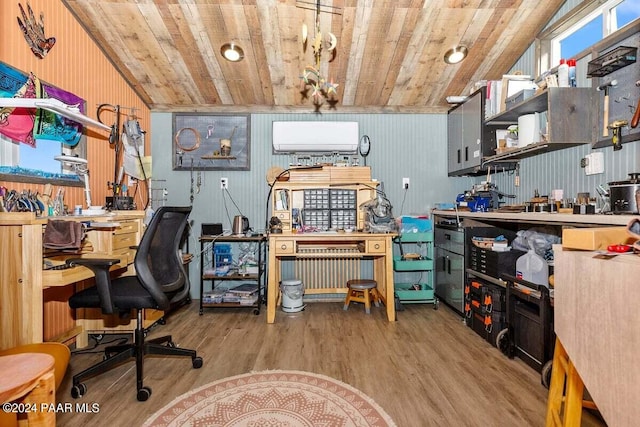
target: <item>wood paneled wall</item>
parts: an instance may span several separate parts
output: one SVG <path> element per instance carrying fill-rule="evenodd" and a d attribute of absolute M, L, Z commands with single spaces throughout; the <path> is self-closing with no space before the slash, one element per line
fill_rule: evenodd
<path fill-rule="evenodd" d="M 60 0 L 28 0 L 36 17 L 43 13 L 46 37 L 56 37 L 55 45 L 44 59 L 39 59 L 32 53 L 23 36 L 16 19 L 20 15 L 19 4 L 26 10 L 27 1 L 0 1 L 0 26 L 3 36 L 0 45 L 0 60 L 25 72 L 34 72 L 41 80 L 73 93 L 86 100 L 88 116 L 95 118 L 98 105 L 103 104 L 121 105 L 121 113 L 127 114 L 131 111 L 128 107 L 133 108 L 143 130 L 147 131 L 145 152 L 149 154 L 150 140 L 150 111 L 104 55 L 100 49 L 86 33 L 81 25 L 63 4 Z M 108 132 L 91 128 L 86 131 L 90 174 L 90 186 L 93 204 L 98 205 L 104 204 L 105 197 L 113 193 L 108 187 L 108 182 L 113 181 L 115 165 L 115 149 L 107 143 Z M 70 187 L 65 190 L 65 201 L 68 206 L 84 203 L 83 188 Z M 18 189 L 42 190 L 42 184 L 27 184 L 0 181 L 0 185 Z M 115 122 L 115 115 L 105 110 L 101 115 L 102 121 L 108 124 Z M 147 197 L 147 191 L 143 190 L 142 195 L 145 199 L 137 198 L 137 203 L 143 207 Z M 121 117 L 121 122 L 127 119 L 126 115 Z"/>

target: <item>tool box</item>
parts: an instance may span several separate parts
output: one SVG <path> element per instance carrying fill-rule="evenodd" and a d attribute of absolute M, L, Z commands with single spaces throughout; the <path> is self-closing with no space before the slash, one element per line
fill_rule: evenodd
<path fill-rule="evenodd" d="M 505 289 L 497 285 L 486 282 L 482 280 L 470 277 L 465 288 L 465 321 L 467 325 L 483 338 L 495 346 L 498 333 L 506 327 L 506 300 Z"/>
<path fill-rule="evenodd" d="M 553 330 L 553 310 L 549 288 L 539 285 L 511 276 L 507 276 L 506 298 L 507 314 L 507 327 L 499 332 L 496 338 L 496 345 L 502 352 L 510 358 L 518 357 L 541 374 L 541 381 L 545 388 L 549 386 L 555 339 L 555 334 Z"/>

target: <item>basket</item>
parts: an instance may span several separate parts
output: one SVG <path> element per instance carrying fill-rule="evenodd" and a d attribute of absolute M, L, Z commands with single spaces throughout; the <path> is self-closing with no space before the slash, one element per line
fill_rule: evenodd
<path fill-rule="evenodd" d="M 486 249 L 491 249 L 495 240 L 494 238 L 473 238 L 472 241 L 473 245 L 479 248 Z"/>

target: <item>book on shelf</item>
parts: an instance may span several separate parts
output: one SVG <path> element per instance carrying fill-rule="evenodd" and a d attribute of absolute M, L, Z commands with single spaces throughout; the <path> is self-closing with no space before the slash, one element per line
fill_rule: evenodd
<path fill-rule="evenodd" d="M 258 284 L 256 283 L 244 283 L 242 284 L 228 289 L 227 293 L 229 293 L 239 295 L 250 295 L 258 292 Z"/>

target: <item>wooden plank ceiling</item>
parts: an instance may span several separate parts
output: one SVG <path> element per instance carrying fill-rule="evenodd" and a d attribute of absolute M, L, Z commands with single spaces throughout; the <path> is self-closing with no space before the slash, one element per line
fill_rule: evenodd
<path fill-rule="evenodd" d="M 331 110 L 347 112 L 374 112 L 425 113 L 446 111 L 448 107 L 445 98 L 450 95 L 467 94 L 473 82 L 484 79 L 498 79 L 509 70 L 565 0 L 321 0 L 319 13 L 317 0 L 62 0 L 95 40 L 147 105 L 154 111 L 209 111 L 258 112 Z M 334 102 L 312 96 L 311 90 L 304 91 L 301 76 L 305 67 L 316 65 L 311 44 L 316 34 L 316 14 L 322 35 L 334 34 L 337 39 L 336 51 L 328 52 L 326 41 L 321 51 L 320 70 L 325 79 L 338 84 Z M 469 47 L 468 59 L 457 65 L 446 64 L 442 57 L 448 49 L 459 44 Z M 232 41 L 243 48 L 246 57 L 235 64 L 222 59 L 220 46 Z M 302 34 L 303 23 L 308 27 L 308 40 L 305 47 Z"/>

